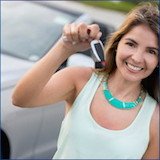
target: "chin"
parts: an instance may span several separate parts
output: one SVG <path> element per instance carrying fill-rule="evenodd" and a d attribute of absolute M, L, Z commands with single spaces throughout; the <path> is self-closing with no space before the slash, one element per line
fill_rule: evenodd
<path fill-rule="evenodd" d="M 138 77 L 133 75 L 125 75 L 123 76 L 126 81 L 133 82 L 141 82 L 143 78 Z"/>

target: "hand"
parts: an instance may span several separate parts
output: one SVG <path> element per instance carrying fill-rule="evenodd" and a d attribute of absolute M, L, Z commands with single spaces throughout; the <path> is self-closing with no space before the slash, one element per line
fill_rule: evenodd
<path fill-rule="evenodd" d="M 90 48 L 90 42 L 95 39 L 99 40 L 102 34 L 98 25 L 96 24 L 86 25 L 85 23 L 81 23 L 75 24 L 77 23 L 73 23 L 71 24 L 66 24 L 63 29 L 63 33 L 61 39 L 62 37 L 63 43 L 63 44 L 66 48 L 74 51 L 75 52 L 79 52 L 84 51 Z"/>

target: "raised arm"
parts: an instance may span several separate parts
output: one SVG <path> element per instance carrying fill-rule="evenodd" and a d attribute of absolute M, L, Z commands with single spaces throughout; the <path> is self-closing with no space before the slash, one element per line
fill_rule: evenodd
<path fill-rule="evenodd" d="M 87 50 L 90 46 L 90 41 L 94 39 L 100 39 L 101 33 L 98 26 L 93 24 L 94 25 L 87 25 L 83 23 L 78 24 L 72 23 L 74 24 L 68 24 L 64 26 L 64 30 L 62 36 L 46 55 L 33 66 L 24 76 L 18 83 L 13 93 L 12 98 L 12 103 L 17 106 L 22 107 L 34 107 L 57 102 L 63 100 L 67 100 L 74 95 L 76 88 L 76 83 L 74 77 L 74 69 L 64 69 L 60 71 L 56 72 L 60 65 L 71 55 L 79 51 Z M 88 35 L 88 30 L 90 31 Z"/>

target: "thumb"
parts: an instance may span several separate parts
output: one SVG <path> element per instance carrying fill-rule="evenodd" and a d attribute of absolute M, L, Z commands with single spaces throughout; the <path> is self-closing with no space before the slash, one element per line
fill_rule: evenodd
<path fill-rule="evenodd" d="M 96 37 L 97 40 L 99 40 L 102 35 L 102 32 L 98 32 L 97 36 Z"/>

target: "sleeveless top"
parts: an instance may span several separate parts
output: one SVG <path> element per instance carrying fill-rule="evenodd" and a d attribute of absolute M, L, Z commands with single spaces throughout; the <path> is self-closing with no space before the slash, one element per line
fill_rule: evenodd
<path fill-rule="evenodd" d="M 149 132 L 151 118 L 153 113 L 156 106 L 156 101 L 147 94 L 145 98 L 142 106 L 136 117 L 132 123 L 126 128 L 122 130 L 113 130 L 107 129 L 99 125 L 93 118 L 90 112 L 90 105 L 94 95 L 98 87 L 101 83 L 103 77 L 93 73 L 91 77 L 79 94 L 75 100 L 72 107 L 67 114 L 64 119 L 62 123 L 58 141 L 57 151 L 53 157 L 53 159 L 141 159 L 143 156 L 148 146 L 149 142 Z"/>

